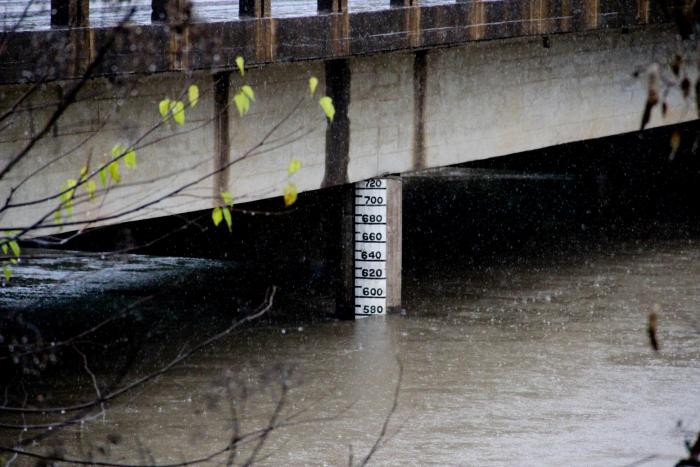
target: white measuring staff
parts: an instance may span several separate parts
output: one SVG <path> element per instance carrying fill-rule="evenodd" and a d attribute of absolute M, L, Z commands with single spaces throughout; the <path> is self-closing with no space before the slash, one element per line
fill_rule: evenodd
<path fill-rule="evenodd" d="M 365 316 L 382 315 L 386 313 L 387 279 L 387 184 L 385 179 L 371 179 L 355 183 L 354 263 L 355 317 Z"/>

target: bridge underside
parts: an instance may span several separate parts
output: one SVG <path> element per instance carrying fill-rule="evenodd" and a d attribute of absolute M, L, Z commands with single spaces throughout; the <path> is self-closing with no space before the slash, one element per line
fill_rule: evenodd
<path fill-rule="evenodd" d="M 139 162 L 136 170 L 123 169 L 122 181 L 97 202 L 85 202 L 74 208 L 71 231 L 83 220 L 101 218 L 90 226 L 177 214 L 211 208 L 220 202 L 220 192 L 230 191 L 237 202 L 280 196 L 290 182 L 302 192 L 394 173 L 455 164 L 638 130 L 647 94 L 647 76 L 632 76 L 655 62 L 668 63 L 680 44 L 670 26 L 648 26 L 641 29 L 581 33 L 470 43 L 455 47 L 306 62 L 278 64 L 248 70 L 245 76 L 228 72 L 168 73 L 91 79 L 79 93 L 75 103 L 0 184 L 0 198 L 5 199 L 13 188 L 14 204 L 52 196 L 69 179 L 78 179 L 81 166 L 95 167 L 109 160 L 111 148 L 118 144 L 135 147 Z M 0 87 L 3 111 L 31 88 L 32 95 L 7 120 L 0 136 L 0 162 L 24 149 L 47 122 L 71 83 L 56 81 L 32 90 L 30 84 Z M 165 97 L 178 98 L 191 82 L 200 86 L 199 105 L 186 111 L 186 123 L 161 125 L 158 103 Z M 51 200 L 4 211 L 3 224 L 9 230 L 35 225 L 58 201 Z M 676 91 L 670 93 L 665 117 L 655 108 L 649 126 L 659 126 L 694 119 L 697 112 Z M 248 114 L 241 118 L 230 100 L 243 84 L 250 84 L 257 94 Z M 334 98 L 337 115 L 329 125 L 318 104 L 318 94 L 324 92 Z M 316 98 L 308 96 L 307 81 L 313 75 L 320 80 Z M 291 176 L 286 169 L 293 158 L 301 161 L 302 169 Z M 54 231 L 52 219 L 45 219 L 37 235 Z M 681 71 L 695 77 L 694 66 Z"/>

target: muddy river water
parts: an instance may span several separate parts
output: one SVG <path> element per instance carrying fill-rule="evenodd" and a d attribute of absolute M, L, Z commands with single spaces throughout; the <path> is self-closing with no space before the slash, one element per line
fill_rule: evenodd
<path fill-rule="evenodd" d="M 112 401 L 100 415 L 60 430 L 25 449 L 44 453 L 59 445 L 64 455 L 134 464 L 164 464 L 205 457 L 231 440 L 235 419 L 242 433 L 264 429 L 275 412 L 283 387 L 288 387 L 276 423 L 256 457 L 262 465 L 347 465 L 350 455 L 358 463 L 368 452 L 391 414 L 385 436 L 372 465 L 575 466 L 672 465 L 685 455 L 684 441 L 700 429 L 700 241 L 666 235 L 656 238 L 611 238 L 495 256 L 495 260 L 425 260 L 418 266 L 406 265 L 404 277 L 404 312 L 381 318 L 339 321 L 325 317 L 286 316 L 279 310 L 225 337 L 163 375 Z M 0 293 L 0 303 L 8 310 L 38 300 L 71 303 L 83 296 L 102 296 L 118 288 L 108 303 L 122 306 L 148 295 L 162 283 L 187 271 L 201 283 L 222 291 L 221 283 L 235 282 L 236 268 L 223 261 L 135 256 L 78 258 L 66 253 L 57 272 L 55 257 L 39 258 L 17 267 L 17 287 Z M 179 288 L 149 298 L 145 321 L 158 329 L 146 342 L 130 370 L 134 375 L 147 373 L 221 328 L 237 311 L 224 300 Z M 94 389 L 82 368 L 42 376 L 38 384 L 47 387 L 53 401 L 76 402 L 94 396 Z M 654 305 L 660 306 L 658 332 L 661 352 L 652 351 L 646 334 L 647 316 Z M 117 370 L 95 359 L 95 373 L 102 390 L 114 383 Z M 257 443 L 246 443 L 235 460 L 244 464 Z M 88 339 L 77 346 L 90 357 L 96 344 Z M 391 410 L 401 365 L 403 369 L 395 412 Z M 5 445 L 19 436 L 5 429 L 0 434 Z M 226 462 L 225 454 L 209 463 Z"/>

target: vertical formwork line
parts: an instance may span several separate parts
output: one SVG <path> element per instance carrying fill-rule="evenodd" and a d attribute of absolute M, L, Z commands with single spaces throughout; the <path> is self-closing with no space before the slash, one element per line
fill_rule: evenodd
<path fill-rule="evenodd" d="M 215 145 L 213 165 L 216 172 L 214 179 L 213 189 L 214 191 L 213 195 L 216 205 L 221 203 L 221 192 L 228 190 L 229 182 L 229 169 L 226 167 L 230 159 L 229 113 L 229 105 L 228 105 L 230 89 L 230 71 L 216 73 L 213 75 L 214 89 L 214 137 Z"/>

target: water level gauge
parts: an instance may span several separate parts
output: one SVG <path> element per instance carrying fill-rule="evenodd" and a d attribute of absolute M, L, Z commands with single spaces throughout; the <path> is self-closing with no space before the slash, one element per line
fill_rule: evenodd
<path fill-rule="evenodd" d="M 363 316 L 383 315 L 387 308 L 387 181 L 382 179 L 370 179 L 355 184 L 354 261 L 355 317 Z"/>

